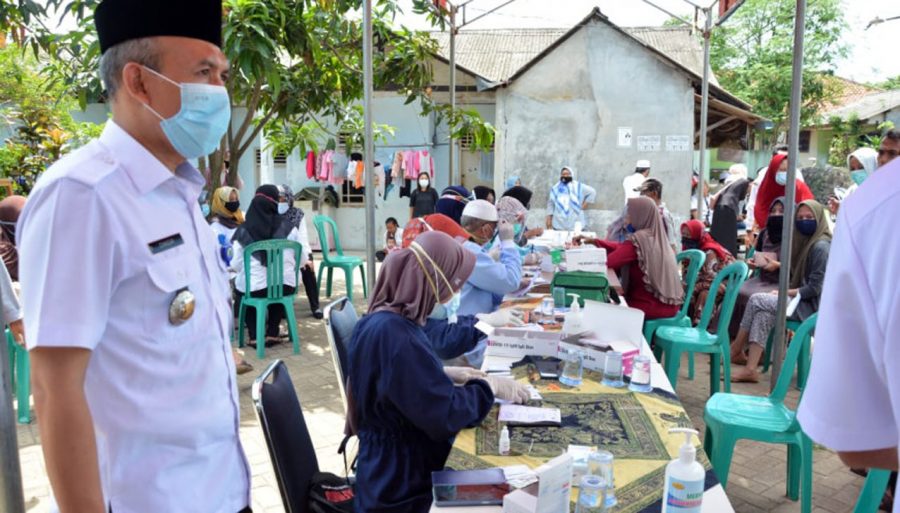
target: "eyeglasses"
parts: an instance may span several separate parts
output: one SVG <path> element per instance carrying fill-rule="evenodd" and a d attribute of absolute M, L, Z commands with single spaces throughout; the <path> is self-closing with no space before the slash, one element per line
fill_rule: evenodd
<path fill-rule="evenodd" d="M 881 157 L 886 155 L 892 157 L 890 158 L 895 158 L 899 156 L 900 156 L 900 150 L 879 149 L 878 152 L 878 156 Z"/>

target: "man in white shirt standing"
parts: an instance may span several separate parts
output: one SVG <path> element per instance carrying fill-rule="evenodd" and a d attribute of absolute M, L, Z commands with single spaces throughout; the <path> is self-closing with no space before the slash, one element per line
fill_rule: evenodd
<path fill-rule="evenodd" d="M 650 173 L 650 160 L 638 160 L 635 167 L 635 171 L 623 179 L 623 186 L 625 197 L 625 203 L 627 203 L 628 199 L 639 197 L 640 195 L 639 189 L 643 183 L 648 177 Z"/>
<path fill-rule="evenodd" d="M 798 418 L 805 432 L 815 441 L 837 451 L 843 462 L 852 468 L 898 469 L 898 444 L 900 433 L 900 346 L 896 338 L 900 330 L 900 305 L 897 283 L 900 278 L 900 240 L 897 236 L 896 221 L 900 216 L 900 159 L 895 159 L 891 164 L 881 168 L 844 202 L 839 214 L 825 279 L 816 332 L 816 345 L 809 378 L 798 412 Z M 894 512 L 900 512 L 900 505 L 895 503 Z"/>
<path fill-rule="evenodd" d="M 230 121 L 230 102 L 224 85 L 230 65 L 221 51 L 222 6 L 220 0 L 176 1 L 103 0 L 94 14 L 101 51 L 101 73 L 111 102 L 112 116 L 100 137 L 51 166 L 39 180 L 18 223 L 20 264 L 27 344 L 31 354 L 33 390 L 46 466 L 58 512 L 67 513 L 134 513 L 154 511 L 228 513 L 250 511 L 250 472 L 239 438 L 240 413 L 230 339 L 232 321 L 227 274 L 214 233 L 203 218 L 198 200 L 205 179 L 188 161 L 215 151 Z"/>

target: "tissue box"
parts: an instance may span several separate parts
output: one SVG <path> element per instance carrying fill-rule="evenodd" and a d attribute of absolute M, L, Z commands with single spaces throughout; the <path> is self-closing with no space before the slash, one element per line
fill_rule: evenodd
<path fill-rule="evenodd" d="M 565 254 L 566 258 L 566 271 L 582 271 L 598 273 L 607 273 L 606 256 L 606 250 L 602 248 L 590 247 L 581 247 L 579 248 L 567 249 Z"/>

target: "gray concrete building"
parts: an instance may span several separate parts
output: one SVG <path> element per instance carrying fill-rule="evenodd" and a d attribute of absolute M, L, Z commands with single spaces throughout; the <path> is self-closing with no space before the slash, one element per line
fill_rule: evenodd
<path fill-rule="evenodd" d="M 501 190 L 506 177 L 517 176 L 535 192 L 529 224 L 542 224 L 549 189 L 557 180 L 563 165 L 575 168 L 577 179 L 598 189 L 597 201 L 586 211 L 588 226 L 601 232 L 621 211 L 624 201 L 623 178 L 633 171 L 637 159 L 651 160 L 651 175 L 664 183 L 664 200 L 676 216 L 687 218 L 690 206 L 691 178 L 699 136 L 700 85 L 702 73 L 702 50 L 698 37 L 683 27 L 617 27 L 596 8 L 583 21 L 570 30 L 548 29 L 473 30 L 461 32 L 457 39 L 457 61 L 462 72 L 470 76 L 476 88 L 459 92 L 462 101 L 493 96 L 496 134 L 492 185 Z M 749 130 L 760 118 L 749 112 L 749 106 L 721 88 L 713 75 L 711 82 L 710 141 L 714 144 L 726 142 L 748 150 Z M 442 56 L 447 53 L 447 36 L 438 35 Z M 476 174 L 464 166 L 464 177 Z"/>

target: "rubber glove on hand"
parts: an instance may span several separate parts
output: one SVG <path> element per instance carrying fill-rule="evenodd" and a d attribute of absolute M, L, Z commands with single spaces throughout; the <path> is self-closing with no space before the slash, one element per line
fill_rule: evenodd
<path fill-rule="evenodd" d="M 514 236 L 514 226 L 506 220 L 501 220 L 498 225 L 499 237 L 501 241 L 509 241 L 513 240 Z"/>
<path fill-rule="evenodd" d="M 539 264 L 541 259 L 540 254 L 536 253 L 529 253 L 524 257 L 523 261 L 523 265 L 535 265 Z"/>
<path fill-rule="evenodd" d="M 457 385 L 463 385 L 473 379 L 482 379 L 486 378 L 487 374 L 480 370 L 469 367 L 460 367 L 448 366 L 443 368 L 446 375 Z"/>
<path fill-rule="evenodd" d="M 489 384 L 495 398 L 519 404 L 523 404 L 530 399 L 531 395 L 527 386 L 508 378 L 489 375 L 484 380 Z"/>
<path fill-rule="evenodd" d="M 476 318 L 494 327 L 505 327 L 510 325 L 515 326 L 522 326 L 525 324 L 523 319 L 524 315 L 522 311 L 518 309 L 503 309 L 490 313 L 484 313 L 476 314 Z"/>

